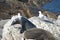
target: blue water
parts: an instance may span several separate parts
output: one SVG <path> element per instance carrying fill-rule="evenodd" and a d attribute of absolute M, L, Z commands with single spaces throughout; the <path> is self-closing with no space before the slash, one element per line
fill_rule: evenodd
<path fill-rule="evenodd" d="M 60 13 L 60 0 L 53 0 L 52 2 L 45 4 L 42 8 L 48 11 L 55 12 L 56 13 Z"/>

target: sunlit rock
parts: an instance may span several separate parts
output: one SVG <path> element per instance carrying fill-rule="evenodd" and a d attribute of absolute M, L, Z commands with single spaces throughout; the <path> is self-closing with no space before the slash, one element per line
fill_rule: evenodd
<path fill-rule="evenodd" d="M 48 31 L 52 33 L 52 35 L 53 33 L 55 37 L 60 38 L 60 26 L 55 25 L 52 21 L 42 19 L 38 17 L 33 17 L 29 19 L 32 23 L 36 25 L 37 28 L 43 29 Z M 50 20 L 51 20 L 51 19 L 50 18 Z"/>

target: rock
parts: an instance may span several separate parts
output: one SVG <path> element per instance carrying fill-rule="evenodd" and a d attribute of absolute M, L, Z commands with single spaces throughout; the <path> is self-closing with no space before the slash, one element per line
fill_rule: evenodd
<path fill-rule="evenodd" d="M 52 33 L 55 37 L 60 38 L 60 26 L 55 25 L 52 21 L 42 19 L 38 17 L 33 17 L 29 19 L 32 23 L 36 25 L 37 28 L 43 29 L 48 31 Z M 50 20 L 51 20 L 51 19 L 50 18 Z"/>
<path fill-rule="evenodd" d="M 34 25 L 36 25 L 37 28 L 43 29 L 48 31 L 52 33 L 55 37 L 60 38 L 60 30 L 59 32 L 60 28 L 60 27 L 56 25 L 51 21 L 47 20 L 47 21 L 38 17 L 33 17 L 29 19 Z M 20 34 L 21 25 L 19 24 L 14 24 L 16 25 L 12 25 L 7 27 L 7 26 L 3 28 L 2 40 L 18 40 L 22 39 L 23 35 L 24 34 Z"/>
<path fill-rule="evenodd" d="M 48 20 L 45 20 L 38 17 L 32 17 L 27 20 L 29 20 L 35 25 L 36 25 L 37 28 L 43 29 L 48 31 L 54 35 L 57 39 L 60 39 L 60 26 L 58 26 L 52 21 L 56 21 L 53 19 L 49 19 L 48 17 Z M 6 25 L 5 27 L 4 25 L 2 36 L 2 40 L 21 40 L 23 38 L 23 34 L 20 33 L 21 28 L 21 24 L 19 24 L 11 25 L 12 22 L 15 18 L 13 16 L 12 20 L 9 21 Z"/>
<path fill-rule="evenodd" d="M 1 40 L 2 36 L 3 25 L 10 19 L 6 19 L 8 20 L 1 20 L 0 23 L 0 40 Z"/>
<path fill-rule="evenodd" d="M 17 25 L 12 25 L 8 27 L 4 27 L 2 36 L 2 40 L 20 40 L 22 38 L 22 34 L 20 34 L 21 25 L 19 24 L 15 24 Z"/>
<path fill-rule="evenodd" d="M 0 23 L 0 28 L 3 28 L 3 26 L 6 22 L 10 20 L 11 19 L 7 19 L 5 20 L 1 20 Z"/>
<path fill-rule="evenodd" d="M 17 21 L 16 18 L 17 20 L 19 16 L 20 19 L 20 14 L 17 15 L 12 17 L 9 21 L 5 23 L 3 27 L 3 29 L 2 33 L 3 31 L 2 35 L 2 39 L 0 40 L 21 40 L 22 36 L 22 34 L 20 32 L 21 28 L 22 28 L 20 24 L 14 24 L 13 26 L 13 23 Z"/>

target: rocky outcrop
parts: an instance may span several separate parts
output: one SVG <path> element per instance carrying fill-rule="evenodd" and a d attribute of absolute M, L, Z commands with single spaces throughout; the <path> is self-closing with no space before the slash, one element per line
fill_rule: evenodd
<path fill-rule="evenodd" d="M 8 27 L 4 27 L 3 31 L 2 38 L 1 40 L 20 40 L 22 38 L 22 34 L 20 34 L 21 25 L 19 24 L 15 24 L 17 25 L 12 25 Z"/>
<path fill-rule="evenodd" d="M 60 39 L 60 26 L 56 25 L 53 21 L 56 21 L 54 20 L 50 20 L 52 19 L 45 20 L 38 17 L 33 17 L 29 19 L 34 25 L 36 25 L 37 28 L 43 29 L 48 31 L 54 35 L 57 39 Z M 22 40 L 23 36 L 23 34 L 20 34 L 21 25 L 19 24 L 14 24 L 16 25 L 6 26 L 3 28 L 2 40 L 20 40 L 21 39 Z"/>
<path fill-rule="evenodd" d="M 60 38 L 60 26 L 58 26 L 53 22 L 56 20 L 50 20 L 52 19 L 45 20 L 38 17 L 33 17 L 29 19 L 32 23 L 36 25 L 37 28 L 43 29 L 48 31 L 52 33 L 55 37 Z"/>

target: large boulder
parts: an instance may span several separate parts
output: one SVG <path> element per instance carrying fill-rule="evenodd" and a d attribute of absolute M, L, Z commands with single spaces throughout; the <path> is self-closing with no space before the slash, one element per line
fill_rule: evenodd
<path fill-rule="evenodd" d="M 43 29 L 48 31 L 54 35 L 57 39 L 60 39 L 60 26 L 57 25 L 53 22 L 56 20 L 52 19 L 45 20 L 38 17 L 32 17 L 28 19 L 34 24 L 34 26 L 35 24 L 37 28 Z M 2 40 L 21 40 L 23 38 L 23 34 L 20 33 L 21 28 L 21 24 L 14 24 L 16 25 L 12 25 L 8 26 L 9 25 L 5 26 L 4 25 L 2 36 Z"/>
<path fill-rule="evenodd" d="M 54 21 L 56 20 L 52 19 L 45 20 L 38 17 L 33 17 L 29 19 L 32 23 L 36 25 L 36 27 L 42 29 L 46 30 L 50 32 L 56 37 L 59 39 L 60 37 L 60 26 L 56 25 Z"/>

